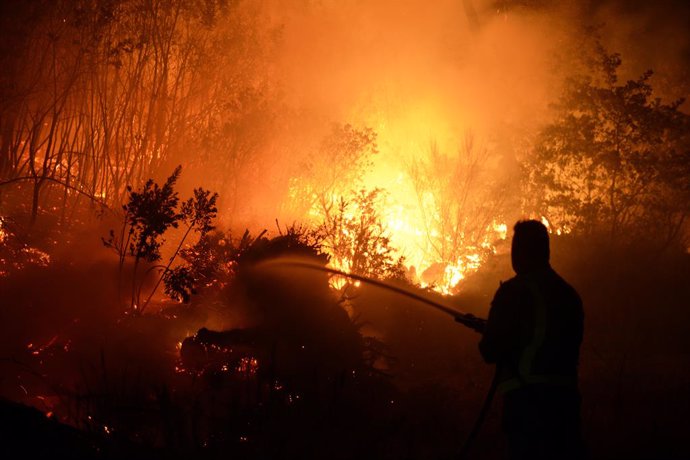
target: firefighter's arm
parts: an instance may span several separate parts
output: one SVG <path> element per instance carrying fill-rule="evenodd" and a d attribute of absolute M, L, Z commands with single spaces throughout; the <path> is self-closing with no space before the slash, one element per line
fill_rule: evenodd
<path fill-rule="evenodd" d="M 519 327 L 516 298 L 515 293 L 511 293 L 511 289 L 504 284 L 498 290 L 492 302 L 488 320 L 479 345 L 480 352 L 487 363 L 493 363 L 502 362 L 508 360 L 514 351 L 518 341 Z"/>

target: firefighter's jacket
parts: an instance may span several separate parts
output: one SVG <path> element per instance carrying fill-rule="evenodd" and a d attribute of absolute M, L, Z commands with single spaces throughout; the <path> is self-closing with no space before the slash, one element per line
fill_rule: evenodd
<path fill-rule="evenodd" d="M 546 266 L 542 269 L 520 274 L 501 284 L 493 299 L 486 328 L 479 346 L 481 354 L 488 363 L 496 363 L 499 369 L 499 390 L 504 393 L 533 384 L 550 384 L 577 387 L 577 368 L 583 332 L 583 314 L 582 303 L 577 292 L 550 267 Z"/>

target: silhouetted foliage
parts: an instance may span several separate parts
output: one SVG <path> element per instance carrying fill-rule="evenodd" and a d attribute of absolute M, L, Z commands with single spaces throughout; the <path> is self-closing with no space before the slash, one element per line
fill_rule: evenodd
<path fill-rule="evenodd" d="M 188 265 L 194 267 L 194 273 L 201 285 L 208 286 L 227 283 L 234 271 L 237 255 L 243 246 L 242 239 L 235 245 L 230 237 L 223 232 L 216 230 L 201 236 L 195 245 L 181 249 L 180 256 Z M 244 234 L 250 239 L 248 231 Z"/>
<path fill-rule="evenodd" d="M 190 301 L 191 295 L 197 292 L 195 287 L 198 280 L 192 270 L 189 266 L 178 266 L 164 271 L 163 275 L 164 293 L 173 299 L 186 303 Z"/>
<path fill-rule="evenodd" d="M 198 279 L 196 273 L 197 269 L 194 264 L 176 267 L 172 266 L 191 231 L 199 233 L 199 239 L 196 244 L 203 247 L 207 234 L 214 229 L 212 223 L 217 213 L 216 203 L 218 194 L 198 188 L 194 190 L 194 196 L 183 202 L 178 212 L 179 197 L 174 187 L 182 172 L 179 165 L 161 187 L 150 178 L 139 192 L 128 186 L 129 200 L 122 208 L 125 212 L 123 225 L 119 237 L 111 229 L 107 239 L 102 238 L 104 245 L 116 251 L 120 258 L 120 275 L 123 269 L 126 254 L 134 258 L 132 285 L 131 309 L 141 312 L 146 308 L 161 282 L 165 282 L 165 292 L 173 298 L 187 302 L 193 293 Z M 163 235 L 169 228 L 178 228 L 181 222 L 187 227 L 167 265 L 153 268 L 162 268 L 160 276 L 145 301 L 141 303 L 140 293 L 144 280 L 137 277 L 138 266 L 141 261 L 152 263 L 157 262 L 161 259 L 160 248 L 164 242 Z M 144 277 L 149 273 L 150 269 L 144 273 Z"/>
<path fill-rule="evenodd" d="M 273 238 L 268 238 L 265 231 L 259 234 L 256 238 L 252 238 L 247 230 L 236 246 L 236 252 L 235 261 L 238 265 L 237 269 L 246 268 L 251 268 L 253 264 L 268 259 L 280 257 L 293 257 L 311 260 L 321 265 L 326 265 L 331 258 L 322 249 L 322 241 L 320 235 L 306 227 L 294 225 L 286 228 L 285 233 L 281 230 L 279 235 Z"/>
<path fill-rule="evenodd" d="M 562 95 L 555 105 L 555 120 L 542 129 L 525 167 L 528 178 L 528 196 L 533 197 L 532 209 L 545 215 L 557 228 L 590 234 L 597 232 L 607 233 L 612 241 L 627 242 L 650 234 L 664 246 L 678 238 L 683 223 L 690 212 L 690 186 L 687 179 L 690 172 L 690 117 L 679 110 L 682 100 L 666 104 L 653 97 L 652 72 L 648 71 L 635 80 L 619 83 L 617 72 L 622 60 L 618 54 L 607 54 L 600 47 L 598 62 L 591 75 L 573 77 L 567 81 Z"/>
<path fill-rule="evenodd" d="M 219 194 L 198 188 L 193 191 L 195 196 L 182 203 L 180 217 L 187 228 L 176 250 L 171 257 L 160 278 L 146 302 L 142 308 L 146 306 L 161 280 L 164 282 L 166 294 L 173 298 L 184 302 L 188 302 L 192 294 L 197 292 L 195 287 L 199 281 L 201 273 L 208 264 L 204 257 L 204 250 L 207 246 L 206 235 L 215 228 L 212 223 L 217 214 L 216 202 Z M 175 259 L 180 252 L 191 230 L 197 232 L 199 236 L 197 242 L 189 251 L 199 255 L 186 264 L 172 268 L 171 267 Z"/>
<path fill-rule="evenodd" d="M 244 305 L 252 327 L 215 333 L 203 330 L 183 344 L 183 355 L 193 359 L 185 365 L 213 373 L 223 366 L 234 368 L 249 359 L 256 358 L 260 377 L 274 379 L 291 392 L 296 392 L 309 401 L 319 397 L 322 387 L 336 384 L 336 379 L 343 379 L 354 371 L 365 371 L 375 359 L 372 355 L 379 350 L 368 347 L 358 331 L 358 327 L 339 304 L 330 289 L 326 273 L 316 271 L 296 272 L 289 269 L 268 269 L 257 267 L 260 262 L 283 257 L 310 260 L 319 265 L 325 265 L 330 257 L 322 252 L 313 232 L 302 227 L 293 226 L 272 239 L 261 235 L 253 239 L 247 231 L 234 245 L 235 249 L 231 254 L 234 270 L 228 281 L 226 292 L 226 305 Z M 193 351 L 200 346 L 207 348 L 207 352 L 201 353 Z M 228 348 L 219 355 L 214 347 Z M 206 363 L 193 362 L 200 359 Z"/>
<path fill-rule="evenodd" d="M 181 209 L 181 216 L 190 229 L 193 229 L 203 235 L 204 235 L 215 228 L 212 224 L 213 219 L 215 219 L 217 212 L 216 202 L 218 197 L 217 193 L 212 193 L 201 188 L 194 189 L 194 196 L 183 203 Z"/>
<path fill-rule="evenodd" d="M 161 187 L 150 178 L 139 193 L 129 186 L 127 188 L 129 195 L 128 201 L 123 207 L 129 228 L 128 232 L 129 252 L 136 260 L 143 259 L 149 262 L 154 262 L 160 260 L 160 247 L 163 242 L 159 239 L 168 228 L 177 228 L 182 214 L 178 213 L 176 208 L 179 200 L 178 195 L 174 188 L 181 171 L 181 166 L 178 166 L 173 173 Z"/>

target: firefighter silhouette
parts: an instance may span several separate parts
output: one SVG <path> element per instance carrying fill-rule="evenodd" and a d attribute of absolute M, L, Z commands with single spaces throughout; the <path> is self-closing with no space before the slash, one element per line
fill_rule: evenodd
<path fill-rule="evenodd" d="M 579 350 L 583 335 L 583 310 L 580 298 L 576 291 L 552 269 L 549 262 L 550 252 L 548 231 L 541 222 L 533 220 L 519 221 L 515 226 L 511 252 L 512 264 L 516 276 L 501 284 L 493 299 L 486 328 L 479 345 L 484 361 L 497 364 L 498 391 L 503 394 L 502 428 L 507 438 L 510 459 L 582 459 L 584 454 L 580 423 L 580 398 L 577 379 Z"/>

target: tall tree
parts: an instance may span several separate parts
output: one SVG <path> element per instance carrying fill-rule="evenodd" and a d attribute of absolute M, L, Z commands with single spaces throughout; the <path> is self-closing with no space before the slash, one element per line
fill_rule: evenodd
<path fill-rule="evenodd" d="M 180 163 L 187 165 L 216 162 L 219 178 L 234 177 L 255 154 L 265 129 L 258 134 L 254 126 L 270 124 L 271 118 L 266 117 L 271 81 L 261 65 L 272 39 L 262 18 L 262 11 L 246 2 L 228 2 L 224 0 L 144 0 L 44 1 L 36 0 L 28 2 L 3 2 L 1 35 L 0 62 L 5 70 L 0 78 L 0 186 L 4 192 L 17 184 L 30 184 L 31 222 L 35 221 L 40 209 L 62 204 L 62 208 L 76 207 L 84 194 L 117 207 L 127 196 L 126 184 L 139 184 Z M 22 187 L 18 196 L 27 194 Z"/>
<path fill-rule="evenodd" d="M 617 77 L 622 58 L 617 54 L 608 54 L 599 47 L 596 63 L 590 74 L 568 79 L 561 97 L 555 105 L 555 119 L 541 130 L 535 143 L 532 156 L 525 165 L 528 193 L 532 200 L 532 209 L 543 214 L 557 227 L 587 234 L 607 234 L 611 241 L 630 241 L 642 236 L 653 236 L 666 245 L 677 239 L 690 210 L 690 117 L 680 110 L 683 99 L 667 104 L 654 97 L 651 82 L 652 72 L 648 71 L 636 79 L 620 83 Z"/>

